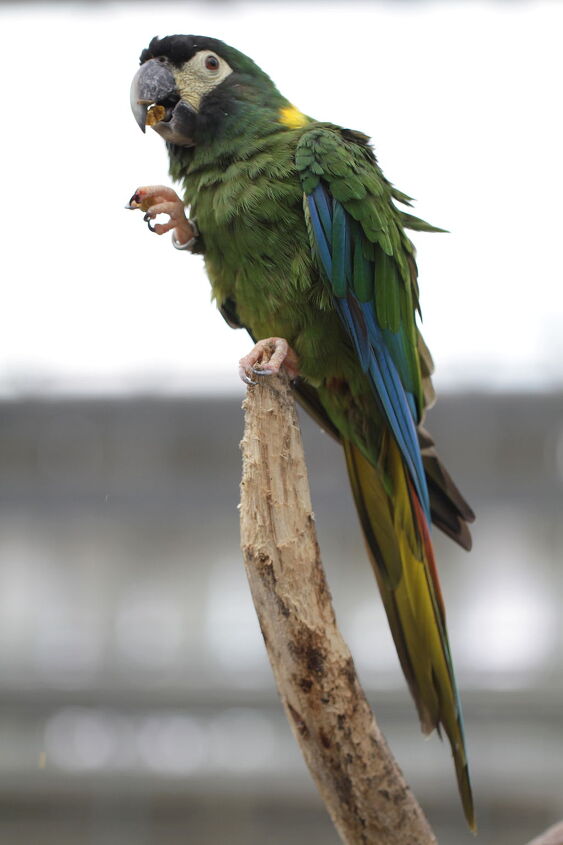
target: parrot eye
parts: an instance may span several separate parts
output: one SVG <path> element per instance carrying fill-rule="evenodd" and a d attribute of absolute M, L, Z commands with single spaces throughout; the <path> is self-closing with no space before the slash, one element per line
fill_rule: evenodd
<path fill-rule="evenodd" d="M 208 55 L 205 60 L 205 65 L 206 69 L 213 71 L 217 70 L 219 67 L 219 60 L 213 55 Z"/>

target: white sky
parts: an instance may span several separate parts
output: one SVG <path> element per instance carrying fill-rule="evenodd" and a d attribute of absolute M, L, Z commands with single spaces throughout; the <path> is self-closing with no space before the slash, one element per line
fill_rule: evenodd
<path fill-rule="evenodd" d="M 2 295 L 0 359 L 0 394 L 30 391 L 240 390 L 235 362 L 251 346 L 245 333 L 230 330 L 211 304 L 201 259 L 173 250 L 167 237 L 151 235 L 139 214 L 122 209 L 137 185 L 169 182 L 164 144 L 155 133 L 141 134 L 129 110 L 129 87 L 142 49 L 152 36 L 184 32 L 220 37 L 253 57 L 303 112 L 370 133 L 383 170 L 397 186 L 418 199 L 415 213 L 452 232 L 448 235 L 416 235 L 425 336 L 437 362 L 437 386 L 540 387 L 563 383 L 563 283 L 560 252 L 563 136 L 561 110 L 563 4 L 557 2 L 511 3 L 449 2 L 316 3 L 127 3 L 53 6 L 20 4 L 0 7 L 4 90 L 0 222 L 2 237 Z"/>

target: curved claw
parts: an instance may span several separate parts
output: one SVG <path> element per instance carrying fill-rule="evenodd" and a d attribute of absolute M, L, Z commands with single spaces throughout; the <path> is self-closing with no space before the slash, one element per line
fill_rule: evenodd
<path fill-rule="evenodd" d="M 239 376 L 244 383 L 251 386 L 256 386 L 257 382 L 253 380 L 248 376 L 246 371 L 243 367 L 239 367 Z"/>
<path fill-rule="evenodd" d="M 144 215 L 143 219 L 145 223 L 146 222 L 150 231 L 153 232 L 157 232 L 151 223 L 151 219 L 152 219 L 149 213 L 148 212 Z"/>
<path fill-rule="evenodd" d="M 270 368 L 266 367 L 261 367 L 258 365 L 256 365 L 251 368 L 253 374 L 257 376 L 270 376 L 279 373 L 279 368 L 275 369 Z"/>
<path fill-rule="evenodd" d="M 129 210 L 135 210 L 141 207 L 141 198 L 138 190 L 131 197 L 128 202 L 128 204 L 124 207 Z"/>

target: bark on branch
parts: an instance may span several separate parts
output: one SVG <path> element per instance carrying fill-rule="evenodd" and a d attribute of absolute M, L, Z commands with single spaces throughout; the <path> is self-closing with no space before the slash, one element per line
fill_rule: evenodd
<path fill-rule="evenodd" d="M 245 402 L 245 431 L 241 446 L 243 455 L 243 475 L 241 487 L 241 543 L 250 588 L 278 688 L 290 725 L 332 820 L 343 842 L 349 845 L 435 845 L 436 840 L 374 720 L 371 710 L 357 679 L 352 657 L 338 630 L 319 553 L 300 432 L 290 388 L 285 377 L 271 377 L 250 388 Z"/>

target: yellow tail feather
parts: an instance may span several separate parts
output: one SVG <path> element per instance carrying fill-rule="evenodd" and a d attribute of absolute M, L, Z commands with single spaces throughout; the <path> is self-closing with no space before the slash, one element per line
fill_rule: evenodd
<path fill-rule="evenodd" d="M 358 448 L 348 441 L 343 442 L 352 489 L 371 560 L 401 664 L 417 707 L 423 732 L 428 733 L 442 725 L 451 743 L 460 794 L 466 818 L 471 829 L 475 830 L 473 802 L 464 742 L 461 710 L 454 677 L 445 624 L 445 614 L 428 529 L 422 509 L 411 486 L 398 448 L 393 438 L 389 437 L 384 449 L 385 487 L 380 472 L 369 462 Z"/>

